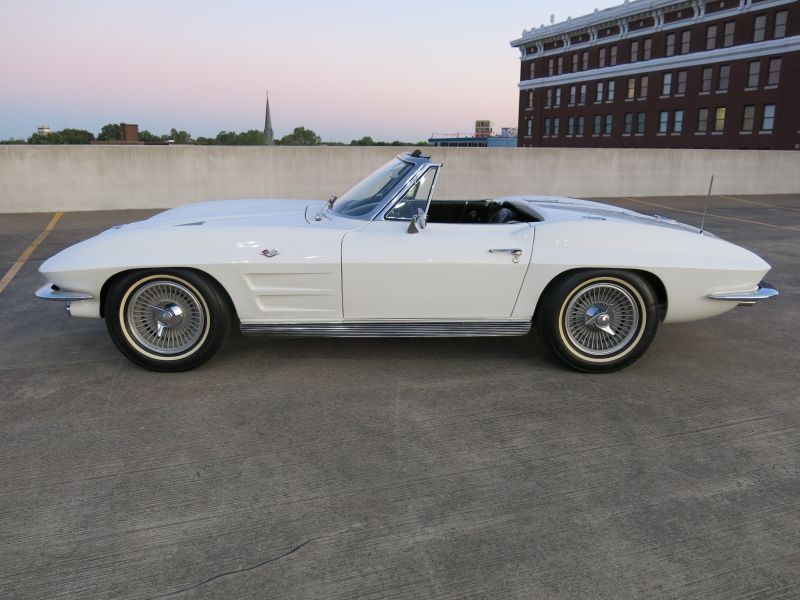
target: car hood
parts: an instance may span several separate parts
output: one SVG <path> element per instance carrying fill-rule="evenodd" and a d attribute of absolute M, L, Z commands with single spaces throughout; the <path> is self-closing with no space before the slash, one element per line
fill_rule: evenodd
<path fill-rule="evenodd" d="M 306 224 L 306 211 L 318 211 L 325 203 L 320 200 L 221 200 L 183 205 L 157 214 L 145 220 L 117 227 L 128 229 L 137 229 L 168 226 L 196 226 L 210 223 L 222 225 L 231 224 L 283 224 L 287 225 Z"/>

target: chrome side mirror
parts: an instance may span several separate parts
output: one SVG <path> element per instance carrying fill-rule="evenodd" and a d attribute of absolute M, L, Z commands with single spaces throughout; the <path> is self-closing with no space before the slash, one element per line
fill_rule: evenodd
<path fill-rule="evenodd" d="M 408 233 L 416 234 L 421 232 L 425 228 L 426 224 L 426 217 L 425 212 L 421 209 L 417 209 L 417 213 L 412 219 L 407 230 Z"/>

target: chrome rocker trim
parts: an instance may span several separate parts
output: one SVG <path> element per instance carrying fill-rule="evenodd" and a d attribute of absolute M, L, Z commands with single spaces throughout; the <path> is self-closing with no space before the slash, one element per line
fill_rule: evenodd
<path fill-rule="evenodd" d="M 315 337 L 364 338 L 379 337 L 472 337 L 495 336 L 520 336 L 528 334 L 532 324 L 530 320 L 505 320 L 495 321 L 381 322 L 292 323 L 240 324 L 241 333 L 246 336 Z"/>
<path fill-rule="evenodd" d="M 745 305 L 753 305 L 756 301 L 774 297 L 779 295 L 779 291 L 762 280 L 758 285 L 757 289 L 752 291 L 726 292 L 719 292 L 708 295 L 708 298 L 715 300 L 730 301 L 738 302 Z"/>
<path fill-rule="evenodd" d="M 48 283 L 35 292 L 36 297 L 46 300 L 59 301 L 72 301 L 93 299 L 92 295 L 82 292 L 75 292 L 62 290 L 52 283 Z"/>

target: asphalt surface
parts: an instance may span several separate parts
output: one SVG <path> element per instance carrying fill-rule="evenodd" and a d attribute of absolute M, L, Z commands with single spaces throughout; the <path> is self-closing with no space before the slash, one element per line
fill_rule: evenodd
<path fill-rule="evenodd" d="M 149 212 L 67 213 L 0 296 L 0 598 L 715 598 L 800 598 L 800 197 L 713 197 L 706 226 L 712 232 L 755 251 L 774 266 L 768 280 L 781 290 L 781 297 L 707 321 L 663 326 L 646 357 L 622 372 L 597 377 L 570 372 L 548 356 L 538 338 L 426 340 L 248 340 L 235 336 L 211 363 L 188 374 L 155 374 L 133 366 L 114 349 L 102 321 L 68 318 L 61 304 L 38 301 L 31 294 L 42 282 L 36 268 L 48 256 L 115 223 L 143 218 Z M 50 221 L 51 214 L 0 215 L 0 277 Z M 612 202 L 698 224 L 702 198 L 647 198 Z"/>

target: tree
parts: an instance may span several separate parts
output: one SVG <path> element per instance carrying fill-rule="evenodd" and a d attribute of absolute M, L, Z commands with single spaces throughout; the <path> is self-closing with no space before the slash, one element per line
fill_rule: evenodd
<path fill-rule="evenodd" d="M 120 141 L 122 138 L 122 133 L 120 124 L 107 124 L 102 127 L 100 132 L 97 137 L 97 141 Z"/>
<path fill-rule="evenodd" d="M 368 136 L 364 136 L 358 140 L 352 140 L 349 145 L 356 146 L 372 146 L 376 145 L 376 144 L 372 137 Z"/>
<path fill-rule="evenodd" d="M 157 142 L 161 141 L 161 137 L 153 134 L 147 130 L 143 130 L 139 132 L 139 140 L 143 142 L 150 143 Z"/>
<path fill-rule="evenodd" d="M 94 134 L 85 130 L 68 128 L 45 135 L 37 133 L 31 135 L 28 139 L 28 144 L 88 144 L 95 139 Z"/>
<path fill-rule="evenodd" d="M 192 136 L 187 132 L 183 130 L 178 131 L 173 127 L 170 132 L 169 139 L 173 140 L 175 144 L 188 144 L 192 143 Z"/>
<path fill-rule="evenodd" d="M 295 128 L 293 132 L 281 138 L 278 143 L 282 145 L 319 145 L 321 142 L 321 138 L 313 131 L 304 127 L 300 126 Z"/>

